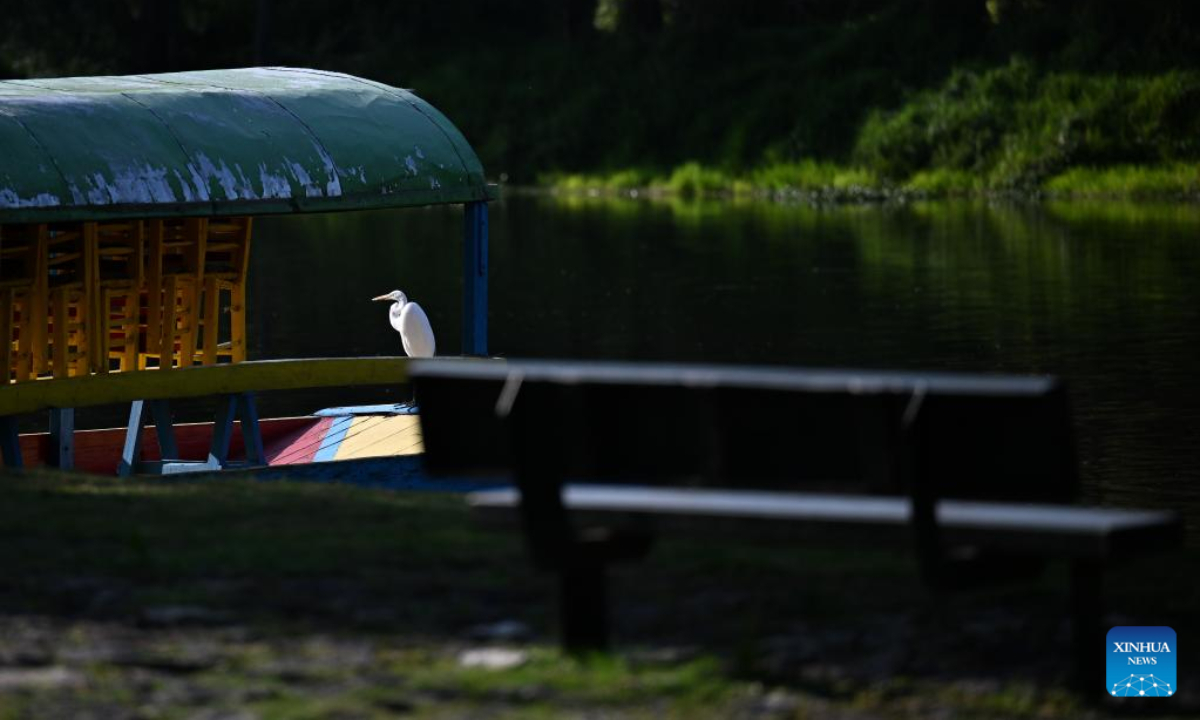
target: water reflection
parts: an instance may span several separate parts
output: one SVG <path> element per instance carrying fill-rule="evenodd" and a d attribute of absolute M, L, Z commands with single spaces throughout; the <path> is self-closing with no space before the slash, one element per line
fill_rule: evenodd
<path fill-rule="evenodd" d="M 1071 382 L 1085 479 L 1091 497 L 1146 505 L 1186 507 L 1192 519 L 1200 517 L 1200 387 L 1195 360 L 1200 354 L 1200 245 L 1200 209 L 1193 205 L 1097 203 L 1027 204 L 944 202 L 859 206 L 809 206 L 752 202 L 681 202 L 516 196 L 492 207 L 491 349 L 496 355 L 670 360 L 1062 374 Z M 398 354 L 400 341 L 371 297 L 398 287 L 428 310 L 444 354 L 460 349 L 460 211 L 454 207 L 408 211 L 262 219 L 253 260 L 250 322 L 254 357 Z M 344 393 L 279 401 L 278 410 L 297 412 L 347 400 Z"/>

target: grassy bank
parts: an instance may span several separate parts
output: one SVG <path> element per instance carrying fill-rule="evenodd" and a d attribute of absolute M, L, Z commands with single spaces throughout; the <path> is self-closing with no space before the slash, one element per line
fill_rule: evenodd
<path fill-rule="evenodd" d="M 816 194 L 837 197 L 937 196 L 1006 193 L 1076 196 L 1200 198 L 1200 116 L 1193 109 L 1200 97 L 1200 73 L 1171 71 L 1160 75 L 1131 76 L 1044 72 L 1028 61 L 1014 60 L 1004 66 L 980 71 L 957 70 L 939 88 L 913 93 L 895 109 L 874 108 L 856 129 L 851 148 L 841 159 L 769 160 L 771 153 L 748 167 L 690 161 L 667 171 L 640 169 L 591 174 L 545 174 L 541 183 L 560 191 L 623 192 L 633 189 L 686 196 L 710 194 Z"/>
<path fill-rule="evenodd" d="M 663 543 L 646 562 L 618 568 L 613 580 L 617 653 L 585 659 L 564 657 L 553 646 L 553 581 L 531 570 L 516 537 L 477 530 L 458 496 L 377 491 L 326 485 L 220 480 L 173 482 L 8 475 L 0 490 L 0 717 L 176 718 L 603 717 L 710 717 L 811 718 L 945 715 L 959 717 L 1100 717 L 1121 707 L 1091 706 L 1064 688 L 1063 577 L 1058 571 L 1033 584 L 933 598 L 916 584 L 914 568 L 903 554 L 679 540 Z M 1177 559 L 1140 563 L 1137 587 L 1117 582 L 1108 595 L 1125 618 L 1168 622 L 1187 638 L 1196 594 L 1177 579 L 1190 576 Z M 1141 591 L 1169 578 L 1174 592 L 1165 597 Z M 1196 702 L 1181 693 L 1172 707 L 1187 711 Z"/>
<path fill-rule="evenodd" d="M 544 43 L 504 62 L 505 76 L 528 78 L 526 86 L 505 95 L 458 96 L 451 81 L 466 72 L 435 73 L 423 87 L 465 127 L 491 174 L 519 183 L 536 182 L 563 190 L 646 191 L 681 195 L 818 193 L 836 197 L 914 195 L 995 194 L 1195 198 L 1200 192 L 1200 70 L 1179 42 L 1148 52 L 1144 46 L 1170 34 L 1162 28 L 1082 28 L 1036 44 L 1002 23 L 935 32 L 924 15 L 901 1 L 853 21 L 780 28 L 732 30 L 726 37 L 665 37 L 652 45 L 597 44 L 582 54 Z M 1047 18 L 1031 11 L 1026 29 L 1035 36 Z"/>
<path fill-rule="evenodd" d="M 1200 199 L 1200 163 L 1174 163 L 1163 166 L 1121 165 L 1102 167 L 1072 167 L 1031 185 L 1017 186 L 988 182 L 986 178 L 965 170 L 946 168 L 919 170 L 900 182 L 891 181 L 866 168 L 810 160 L 805 162 L 776 164 L 737 174 L 691 161 L 666 173 L 635 169 L 596 174 L 576 173 L 554 173 L 540 176 L 538 186 L 558 193 L 596 195 L 698 197 L 754 197 L 786 200 L 794 198 L 845 201 L 903 198 L 985 197 L 994 195 L 1063 198 L 1167 199 L 1194 201 Z"/>

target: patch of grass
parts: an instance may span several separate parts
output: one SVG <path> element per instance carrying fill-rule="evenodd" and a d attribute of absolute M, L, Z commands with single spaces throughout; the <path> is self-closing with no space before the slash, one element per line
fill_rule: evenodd
<path fill-rule="evenodd" d="M 460 497 L 432 493 L 415 496 L 345 486 L 206 478 L 184 481 L 126 480 L 72 476 L 50 479 L 35 477 L 5 478 L 9 500 L 0 511 L 0 538 L 7 540 L 0 552 L 7 566 L 33 572 L 48 558 L 23 553 L 24 546 L 52 534 L 65 542 L 39 545 L 44 552 L 63 552 L 64 559 L 85 560 L 98 572 L 135 572 L 139 569 L 167 576 L 207 571 L 232 574 L 251 569 L 277 575 L 347 569 L 342 562 L 347 552 L 365 552 L 371 564 L 391 564 L 388 545 L 403 543 L 406 538 L 426 535 L 439 545 L 435 553 L 428 543 L 414 543 L 404 551 L 410 561 L 465 549 L 470 540 L 462 523 L 448 520 L 462 511 Z M 290 552 L 303 544 L 307 551 L 301 555 Z M 404 513 L 420 505 L 422 513 Z M 22 507 L 22 512 L 5 511 L 14 506 Z M 369 573 L 371 567 L 350 568 Z"/>
<path fill-rule="evenodd" d="M 395 622 L 441 627 L 465 604 L 476 604 L 472 592 L 498 603 L 505 595 L 503 578 L 526 574 L 526 589 L 508 597 L 534 596 L 542 581 L 528 567 L 518 538 L 500 534 L 484 545 L 469 521 L 461 496 L 432 493 L 398 493 L 347 486 L 209 478 L 179 481 L 25 475 L 5 477 L 0 514 L 0 561 L 7 569 L 13 600 L 29 608 L 79 610 L 94 607 L 96 584 L 113 585 L 110 613 L 140 606 L 194 604 L 246 614 L 332 613 L 340 604 L 363 609 L 364 619 L 387 613 L 418 587 L 430 588 L 457 582 L 460 593 L 448 593 L 443 603 L 417 603 L 395 617 Z M 352 612 L 333 615 L 341 623 L 357 623 Z"/>
<path fill-rule="evenodd" d="M 411 676 L 412 687 L 427 690 L 452 690 L 475 699 L 509 696 L 522 691 L 594 705 L 620 705 L 659 699 L 697 708 L 709 703 L 719 703 L 731 694 L 731 684 L 722 674 L 715 659 L 705 658 L 673 664 L 638 666 L 619 656 L 599 655 L 583 659 L 566 656 L 554 650 L 540 649 L 532 652 L 527 662 L 513 669 L 493 670 L 458 667 L 451 658 L 432 664 Z"/>
<path fill-rule="evenodd" d="M 1084 714 L 1087 708 L 1080 698 L 1062 690 L 1040 688 L 1025 682 L 969 683 L 948 683 L 942 687 L 905 677 L 896 677 L 854 693 L 849 705 L 863 711 L 876 711 L 905 706 L 913 714 L 925 714 L 935 707 L 955 707 L 955 717 L 972 718 L 1017 717 L 1040 717 L 1045 718 L 1078 717 Z"/>
<path fill-rule="evenodd" d="M 27 696 L 17 696 L 13 697 L 5 697 L 3 702 L 0 702 L 0 720 L 24 720 L 31 717 L 30 710 L 31 699 Z"/>
<path fill-rule="evenodd" d="M 605 183 L 601 176 L 578 173 L 552 173 L 539 176 L 538 183 L 543 186 L 550 187 L 563 192 L 583 192 L 604 187 Z"/>
<path fill-rule="evenodd" d="M 603 186 L 609 190 L 632 190 L 651 186 L 664 182 L 654 172 L 643 168 L 631 168 L 614 172 L 603 179 Z"/>
<path fill-rule="evenodd" d="M 834 163 L 805 160 L 793 163 L 776 163 L 741 174 L 735 174 L 695 162 L 689 162 L 676 167 L 666 178 L 646 169 L 633 168 L 604 175 L 570 174 L 546 175 L 539 179 L 542 186 L 565 194 L 626 194 L 634 190 L 647 190 L 653 195 L 695 200 L 722 195 L 741 196 L 798 192 L 803 193 L 840 193 L 865 189 L 878 189 L 883 186 L 876 173 L 866 168 L 843 166 Z"/>
<path fill-rule="evenodd" d="M 906 180 L 902 187 L 906 190 L 930 196 L 941 197 L 954 195 L 975 194 L 983 190 L 983 184 L 979 176 L 967 171 L 944 168 L 919 171 Z"/>
<path fill-rule="evenodd" d="M 943 702 L 956 706 L 967 716 L 990 717 L 1078 717 L 1084 708 L 1079 698 L 1061 690 L 1046 691 L 1026 683 L 1014 682 L 1004 684 L 989 692 L 969 691 L 960 686 L 951 686 L 941 689 L 939 694 Z"/>
<path fill-rule="evenodd" d="M 1054 195 L 1143 198 L 1176 196 L 1183 197 L 1193 197 L 1200 194 L 1200 164 L 1177 163 L 1161 167 L 1126 165 L 1107 167 L 1084 167 L 1072 168 L 1046 180 L 1045 189 Z"/>
<path fill-rule="evenodd" d="M 661 176 L 648 169 L 642 168 L 627 168 L 609 173 L 550 173 L 539 176 L 537 185 L 560 192 L 570 194 L 593 193 L 612 194 L 655 187 L 664 188 L 668 183 L 668 179 Z"/>
<path fill-rule="evenodd" d="M 1041 191 L 1060 197 L 1091 197 L 1144 199 L 1167 198 L 1192 198 L 1200 196 L 1200 163 L 1173 163 L 1165 166 L 1129 165 L 1073 167 L 1031 184 L 1015 178 L 1041 161 L 1016 147 L 991 172 L 945 167 L 918 170 L 894 187 L 897 192 L 925 197 L 983 196 L 1016 190 Z M 608 176 L 570 175 L 544 177 L 545 186 L 562 193 L 625 194 L 645 188 L 653 195 L 695 200 L 716 195 L 753 196 L 786 196 L 793 193 L 828 195 L 834 197 L 855 197 L 855 192 L 874 191 L 885 193 L 868 197 L 890 197 L 889 184 L 872 169 L 808 160 L 797 163 L 777 163 L 736 176 L 692 162 L 679 167 L 665 180 L 645 170 L 621 171 Z"/>
<path fill-rule="evenodd" d="M 254 704 L 253 708 L 262 720 L 338 720 L 342 718 L 353 718 L 357 720 L 380 720 L 397 717 L 400 713 L 392 713 L 383 708 L 378 708 L 353 696 L 315 697 L 307 694 L 291 693 Z"/>
<path fill-rule="evenodd" d="M 836 178 L 845 170 L 834 163 L 808 159 L 790 163 L 774 163 L 751 172 L 746 181 L 751 188 L 773 191 L 799 190 L 806 191 L 814 191 L 833 186 Z"/>
<path fill-rule="evenodd" d="M 752 690 L 745 682 L 728 678 L 713 657 L 667 663 L 639 664 L 618 656 L 570 657 L 544 646 L 527 647 L 528 660 L 516 668 L 488 669 L 462 667 L 453 654 L 410 649 L 380 651 L 373 664 L 374 672 L 392 681 L 365 687 L 350 682 L 343 691 L 325 698 L 315 698 L 295 687 L 254 703 L 254 709 L 265 718 L 322 718 L 345 714 L 366 718 L 391 717 L 392 713 L 431 716 L 479 713 L 482 707 L 504 716 L 535 717 L 560 717 L 565 707 L 588 712 L 619 712 L 621 717 L 728 717 L 732 703 Z"/>
<path fill-rule="evenodd" d="M 693 161 L 679 166 L 671 173 L 665 184 L 666 188 L 684 198 L 695 198 L 733 190 L 733 178 L 721 171 Z"/>

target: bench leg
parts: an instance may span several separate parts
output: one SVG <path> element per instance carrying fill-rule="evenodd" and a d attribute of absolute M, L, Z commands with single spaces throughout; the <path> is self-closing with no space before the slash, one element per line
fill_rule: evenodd
<path fill-rule="evenodd" d="M 1072 630 L 1072 646 L 1074 658 L 1074 683 L 1080 691 L 1086 693 L 1099 690 L 1105 683 L 1105 632 L 1102 626 L 1103 616 L 1103 565 L 1097 562 L 1085 561 L 1076 561 L 1071 564 L 1070 595 Z"/>
<path fill-rule="evenodd" d="M 568 561 L 559 572 L 560 582 L 559 606 L 563 649 L 568 653 L 577 654 L 605 651 L 608 646 L 608 626 L 606 580 L 606 569 L 603 563 L 583 561 Z"/>

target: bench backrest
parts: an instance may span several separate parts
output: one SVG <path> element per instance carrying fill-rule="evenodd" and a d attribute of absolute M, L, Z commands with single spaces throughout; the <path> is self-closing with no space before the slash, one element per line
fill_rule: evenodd
<path fill-rule="evenodd" d="M 427 470 L 435 475 L 496 474 L 511 472 L 519 447 L 537 453 L 541 464 L 571 480 L 905 495 L 914 474 L 940 497 L 1066 502 L 1076 498 L 1078 483 L 1066 393 L 1062 383 L 1052 378 L 618 363 L 448 360 L 414 361 L 409 368 L 419 401 Z"/>

